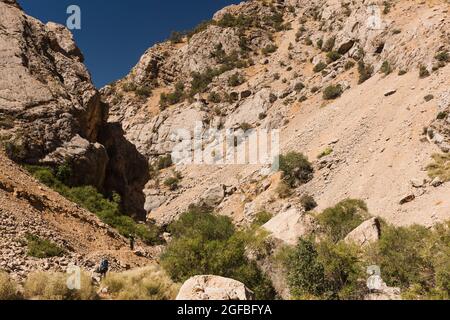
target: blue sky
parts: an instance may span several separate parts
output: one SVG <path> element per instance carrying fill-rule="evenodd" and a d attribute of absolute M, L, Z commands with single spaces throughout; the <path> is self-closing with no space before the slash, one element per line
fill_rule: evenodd
<path fill-rule="evenodd" d="M 95 85 L 99 87 L 125 76 L 136 63 L 145 50 L 154 44 L 166 39 L 173 30 L 184 30 L 192 28 L 200 22 L 211 18 L 216 11 L 227 5 L 241 2 L 241 0 L 19 0 L 26 13 L 45 22 L 52 21 L 65 24 L 68 16 L 66 10 L 69 5 L 75 4 L 81 8 L 82 16 L 82 28 L 73 32 L 78 45 L 84 53 L 87 65 L 92 75 Z"/>

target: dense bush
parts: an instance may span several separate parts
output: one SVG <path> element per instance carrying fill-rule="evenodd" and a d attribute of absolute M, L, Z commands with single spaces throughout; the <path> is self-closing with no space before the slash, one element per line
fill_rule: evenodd
<path fill-rule="evenodd" d="M 163 92 L 160 96 L 160 105 L 162 108 L 179 103 L 183 101 L 185 97 L 184 87 L 184 83 L 178 82 L 175 86 L 175 90 L 172 92 L 167 94 Z"/>
<path fill-rule="evenodd" d="M 320 72 L 324 70 L 327 66 L 327 64 L 323 62 L 320 62 L 318 63 L 314 66 L 313 71 L 317 73 L 318 72 Z"/>
<path fill-rule="evenodd" d="M 331 100 L 336 99 L 342 95 L 343 91 L 343 89 L 341 85 L 339 84 L 337 85 L 330 85 L 325 88 L 323 92 L 323 98 L 326 100 Z"/>
<path fill-rule="evenodd" d="M 450 299 L 450 223 L 436 225 L 433 231 L 425 227 L 415 225 L 408 227 L 399 227 L 387 226 L 383 229 L 381 239 L 368 250 L 368 264 L 376 264 L 380 266 L 382 273 L 383 280 L 390 286 L 397 286 L 403 289 L 405 298 L 416 299 Z"/>
<path fill-rule="evenodd" d="M 173 280 L 177 282 L 182 282 L 195 275 L 212 274 L 231 278 L 242 282 L 253 291 L 258 299 L 274 299 L 274 291 L 270 282 L 261 272 L 254 262 L 248 260 L 245 254 L 246 242 L 241 233 L 236 231 L 234 225 L 228 217 L 218 216 L 194 209 L 182 215 L 179 220 L 171 224 L 168 229 L 172 234 L 173 238 L 161 258 L 162 264 Z"/>
<path fill-rule="evenodd" d="M 443 62 L 450 62 L 450 54 L 446 51 L 442 51 L 438 53 L 435 57 L 436 60 Z"/>
<path fill-rule="evenodd" d="M 310 299 L 314 297 L 318 298 L 324 294 L 327 290 L 327 282 L 325 276 L 325 271 L 323 266 L 318 259 L 318 253 L 313 242 L 304 239 L 300 239 L 296 247 L 291 249 L 287 249 L 283 254 L 282 261 L 286 270 L 286 279 L 292 295 L 296 298 L 300 298 Z"/>
<path fill-rule="evenodd" d="M 149 244 L 153 244 L 159 242 L 159 229 L 155 226 L 137 224 L 131 217 L 122 214 L 120 210 L 120 204 L 121 200 L 119 194 L 113 194 L 111 200 L 102 195 L 93 186 L 69 187 L 56 178 L 54 172 L 49 167 L 31 166 L 25 167 L 40 181 L 44 184 L 53 189 L 68 199 L 78 204 L 96 215 L 105 223 L 113 227 L 121 234 L 127 238 L 131 235 L 135 235 L 140 238 L 145 242 Z"/>
<path fill-rule="evenodd" d="M 329 63 L 334 62 L 338 60 L 342 57 L 342 55 L 335 51 L 331 51 L 329 52 L 328 52 L 326 56 L 327 56 L 327 59 Z"/>
<path fill-rule="evenodd" d="M 289 186 L 294 187 L 297 183 L 303 184 L 309 182 L 313 177 L 313 169 L 311 164 L 308 160 L 303 154 L 295 152 L 291 152 L 285 155 L 281 155 L 279 160 L 280 164 L 280 169 L 283 173 L 283 179 Z"/>
<path fill-rule="evenodd" d="M 262 49 L 262 54 L 267 55 L 271 54 L 272 53 L 277 52 L 275 51 L 279 48 L 277 46 L 273 44 L 270 44 L 268 45 Z"/>
<path fill-rule="evenodd" d="M 209 68 L 202 73 L 196 72 L 192 73 L 191 90 L 190 95 L 193 96 L 198 93 L 202 93 L 205 92 L 208 86 L 216 76 L 220 75 L 220 71 L 213 69 Z"/>
<path fill-rule="evenodd" d="M 270 213 L 266 211 L 261 211 L 256 214 L 255 219 L 254 219 L 252 224 L 255 226 L 261 226 L 265 224 L 272 219 L 273 215 Z"/>
<path fill-rule="evenodd" d="M 369 217 L 367 206 L 362 200 L 346 199 L 337 204 L 336 206 L 326 209 L 317 216 L 319 222 L 326 236 L 332 241 L 337 242 L 343 239 L 350 232 L 357 227 Z"/>
<path fill-rule="evenodd" d="M 305 211 L 310 211 L 316 208 L 317 206 L 317 204 L 315 200 L 311 195 L 307 194 L 305 194 L 300 198 L 300 202 Z"/>
<path fill-rule="evenodd" d="M 39 258 L 44 258 L 59 257 L 65 255 L 65 250 L 61 248 L 56 244 L 48 240 L 40 238 L 36 236 L 31 234 L 27 234 L 26 236 L 28 251 L 28 255 L 32 257 Z"/>
<path fill-rule="evenodd" d="M 245 81 L 244 77 L 238 73 L 234 73 L 233 76 L 232 74 L 228 80 L 228 85 L 232 87 L 235 87 L 240 85 L 244 83 Z"/>

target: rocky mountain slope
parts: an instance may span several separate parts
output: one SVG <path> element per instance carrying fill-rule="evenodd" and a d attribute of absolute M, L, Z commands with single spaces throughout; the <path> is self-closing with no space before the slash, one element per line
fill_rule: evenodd
<path fill-rule="evenodd" d="M 178 142 L 172 134 L 180 127 L 192 132 L 196 122 L 202 122 L 205 128 L 225 128 L 237 131 L 241 127 L 281 129 L 281 152 L 299 151 L 308 155 L 315 168 L 314 180 L 295 190 L 293 198 L 280 199 L 275 191 L 279 180 L 276 175 L 267 175 L 260 172 L 261 166 L 210 166 L 202 165 L 176 166 L 183 178 L 174 192 L 160 183 L 172 175 L 171 169 L 164 170 L 147 184 L 145 191 L 148 216 L 162 224 L 169 223 L 193 203 L 198 203 L 205 195 L 212 194 L 218 212 L 231 216 L 238 223 L 250 221 L 257 211 L 265 209 L 277 214 L 289 205 L 299 206 L 298 200 L 303 193 L 310 193 L 315 197 L 321 210 L 347 197 L 364 199 L 374 214 L 400 225 L 416 223 L 429 225 L 448 219 L 450 210 L 449 185 L 435 181 L 433 187 L 425 169 L 434 153 L 448 152 L 449 66 L 438 54 L 449 50 L 449 4 L 445 1 L 340 1 L 328 0 L 306 1 L 287 0 L 283 1 L 249 1 L 226 8 L 215 14 L 212 21 L 203 24 L 186 35 L 175 34 L 171 40 L 148 49 L 127 77 L 102 89 L 102 94 L 111 106 L 109 121 L 120 121 L 127 137 L 150 162 L 170 153 Z M 339 86 L 343 96 L 335 100 L 323 95 L 328 86 Z M 243 77 L 242 81 L 231 81 L 236 73 Z M 405 204 L 401 200 L 406 197 L 414 200 Z M 327 150 L 327 154 L 317 160 L 318 155 Z"/>
<path fill-rule="evenodd" d="M 19 280 L 23 279 L 32 271 L 40 270 L 47 271 L 65 271 L 70 263 L 82 267 L 86 270 L 93 271 L 103 257 L 107 257 L 111 262 L 112 270 L 120 271 L 135 267 L 147 265 L 154 260 L 158 252 L 157 248 L 152 249 L 141 243 L 136 244 L 136 249 L 142 251 L 139 258 L 129 247 L 129 241 L 119 234 L 115 230 L 103 223 L 93 214 L 81 208 L 40 183 L 6 157 L 2 151 L 0 158 L 0 268 Z M 32 235 L 55 243 L 66 252 L 63 256 L 41 259 L 33 257 L 28 254 L 26 241 L 27 235 Z"/>
<path fill-rule="evenodd" d="M 24 14 L 16 1 L 0 1 L 1 26 L 0 39 L 1 70 L 0 87 L 0 136 L 9 156 L 16 161 L 33 164 L 60 165 L 68 162 L 77 175 L 72 177 L 71 183 L 75 185 L 92 185 L 107 192 L 117 191 L 122 195 L 124 208 L 132 215 L 142 218 L 142 188 L 146 181 L 147 163 L 124 138 L 120 127 L 106 123 L 108 112 L 108 106 L 101 102 L 100 95 L 92 83 L 89 73 L 83 63 L 83 55 L 75 43 L 69 30 L 62 26 L 54 23 L 43 24 L 39 21 Z M 126 150 L 125 155 L 117 154 L 116 150 Z"/>

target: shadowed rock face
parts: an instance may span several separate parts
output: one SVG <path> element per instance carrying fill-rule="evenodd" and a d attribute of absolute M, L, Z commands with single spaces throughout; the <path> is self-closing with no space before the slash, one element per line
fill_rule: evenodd
<path fill-rule="evenodd" d="M 106 170 L 104 188 L 109 192 L 115 191 L 122 195 L 122 203 L 124 211 L 129 214 L 140 220 L 145 220 L 146 214 L 144 209 L 145 199 L 143 191 L 145 185 L 149 179 L 149 167 L 147 159 L 139 153 L 134 145 L 124 138 L 124 133 L 120 124 L 116 123 L 109 123 L 103 126 L 99 136 L 99 140 L 105 147 L 109 157 L 109 161 Z"/>
<path fill-rule="evenodd" d="M 116 191 L 122 196 L 124 209 L 131 215 L 142 218 L 144 200 L 142 190 L 148 175 L 148 166 L 135 149 L 123 136 L 122 127 L 105 123 L 108 116 L 108 105 L 102 102 L 98 91 L 92 83 L 90 74 L 83 63 L 84 57 L 74 41 L 71 32 L 63 26 L 53 23 L 44 24 L 24 13 L 16 1 L 0 0 L 0 136 L 9 156 L 17 162 L 55 166 L 69 162 L 75 175 L 70 184 L 77 185 L 92 185 L 106 192 Z"/>

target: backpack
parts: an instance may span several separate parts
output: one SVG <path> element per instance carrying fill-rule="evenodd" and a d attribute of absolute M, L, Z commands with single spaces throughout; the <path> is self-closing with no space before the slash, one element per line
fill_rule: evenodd
<path fill-rule="evenodd" d="M 109 263 L 108 260 L 104 259 L 103 259 L 100 264 L 99 269 L 98 269 L 100 273 L 105 273 L 107 272 L 109 267 Z"/>

